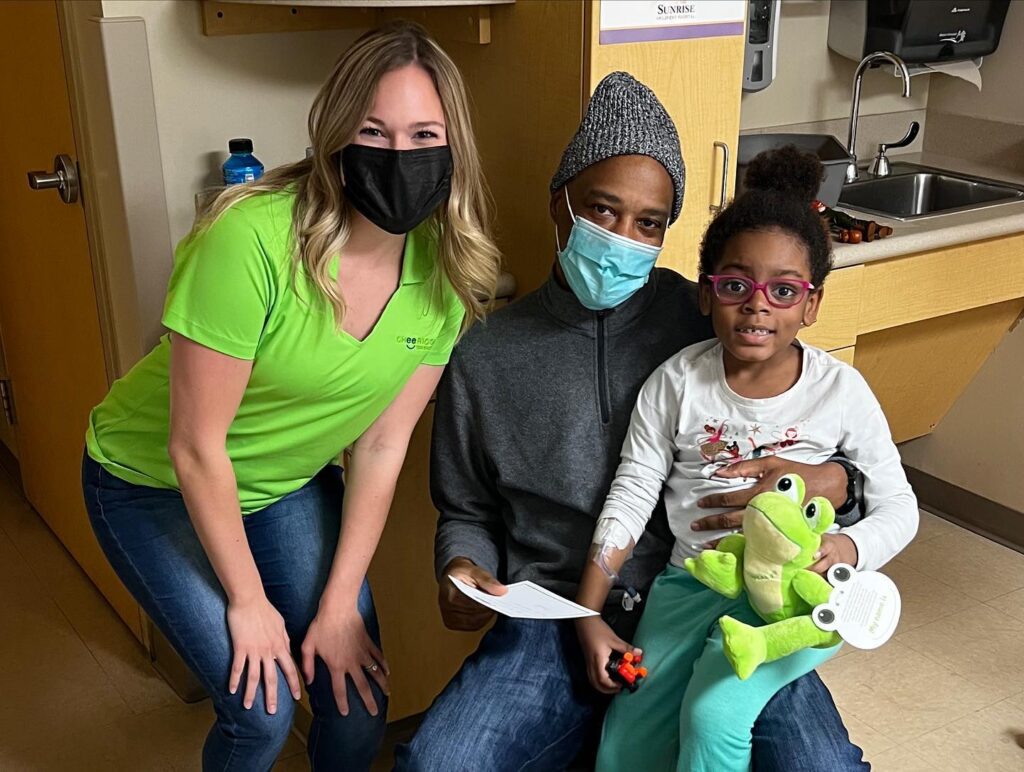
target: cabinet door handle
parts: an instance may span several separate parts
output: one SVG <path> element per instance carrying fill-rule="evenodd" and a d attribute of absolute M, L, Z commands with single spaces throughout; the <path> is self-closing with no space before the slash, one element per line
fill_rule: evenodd
<path fill-rule="evenodd" d="M 721 141 L 716 141 L 713 143 L 715 148 L 721 148 L 723 155 L 719 203 L 710 205 L 711 212 L 716 214 L 724 209 L 726 204 L 729 162 L 730 152 L 728 144 Z"/>

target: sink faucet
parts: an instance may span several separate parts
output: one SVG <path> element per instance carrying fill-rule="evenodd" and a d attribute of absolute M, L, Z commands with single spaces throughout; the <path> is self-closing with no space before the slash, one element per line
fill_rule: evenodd
<path fill-rule="evenodd" d="M 874 63 L 880 61 L 889 61 L 899 70 L 903 83 L 902 97 L 906 98 L 910 96 L 910 76 L 906 66 L 901 58 L 891 52 L 874 52 L 864 57 L 857 66 L 854 78 L 850 121 L 847 147 L 847 151 L 852 159 L 847 168 L 846 177 L 846 182 L 854 182 L 858 179 L 857 161 L 855 149 L 862 79 L 865 71 Z"/>
<path fill-rule="evenodd" d="M 916 121 L 912 121 L 907 132 L 901 140 L 893 143 L 879 143 L 877 154 L 870 166 L 869 170 L 869 174 L 874 177 L 880 177 L 889 176 L 891 169 L 889 160 L 886 154 L 887 151 L 892 149 L 905 147 L 911 144 L 917 136 L 921 125 Z"/>

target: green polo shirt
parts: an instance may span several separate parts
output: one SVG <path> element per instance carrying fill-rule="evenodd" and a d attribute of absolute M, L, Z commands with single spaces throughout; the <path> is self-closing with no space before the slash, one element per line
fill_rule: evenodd
<path fill-rule="evenodd" d="M 331 310 L 300 269 L 295 273 L 289 243 L 294 195 L 288 192 L 254 196 L 233 206 L 205 233 L 178 246 L 163 317 L 165 327 L 216 351 L 253 362 L 252 373 L 225 442 L 233 465 L 243 514 L 260 510 L 299 488 L 358 438 L 393 400 L 419 365 L 446 365 L 463 320 L 464 308 L 446 280 L 434 290 L 436 243 L 425 225 L 407 235 L 399 285 L 373 330 L 362 342 L 337 329 Z M 179 488 L 168 453 L 170 335 L 165 335 L 154 350 L 113 386 L 105 400 L 92 411 L 87 436 L 88 454 L 116 476 L 131 483 L 165 489 Z M 337 276 L 336 259 L 331 274 Z"/>

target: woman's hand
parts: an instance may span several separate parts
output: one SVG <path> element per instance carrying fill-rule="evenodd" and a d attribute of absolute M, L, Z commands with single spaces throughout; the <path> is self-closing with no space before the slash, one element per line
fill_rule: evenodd
<path fill-rule="evenodd" d="M 246 685 L 243 700 L 246 710 L 252 707 L 262 671 L 266 706 L 269 714 L 276 714 L 278 697 L 278 665 L 284 674 L 289 688 L 294 699 L 300 699 L 300 687 L 298 674 L 290 653 L 289 640 L 283 618 L 263 594 L 250 601 L 241 603 L 230 602 L 227 611 L 227 621 L 234 654 L 229 679 L 229 692 L 234 695 L 239 687 L 243 672 L 248 664 Z"/>
<path fill-rule="evenodd" d="M 315 657 L 319 656 L 326 666 L 332 679 L 332 686 L 339 712 L 345 717 L 349 713 L 347 678 L 351 678 L 369 713 L 375 717 L 378 713 L 378 707 L 367 679 L 368 675 L 375 680 L 386 696 L 390 694 L 389 667 L 382 653 L 367 632 L 362 618 L 354 607 L 345 611 L 326 609 L 322 606 L 311 624 L 301 647 L 302 657 L 302 669 L 307 685 L 313 681 Z"/>
<path fill-rule="evenodd" d="M 853 567 L 857 566 L 859 555 L 856 545 L 852 538 L 844 534 L 823 534 L 821 538 L 821 545 L 815 556 L 816 562 L 807 568 L 824 576 L 832 565 L 839 563 L 845 563 Z"/>
<path fill-rule="evenodd" d="M 612 680 L 607 671 L 606 667 L 613 652 L 623 653 L 628 652 L 638 654 L 642 652 L 617 636 L 607 623 L 599 617 L 587 617 L 576 621 L 577 634 L 582 647 L 587 667 L 588 677 L 592 685 L 597 691 L 607 694 L 615 694 L 621 691 L 622 686 Z"/>

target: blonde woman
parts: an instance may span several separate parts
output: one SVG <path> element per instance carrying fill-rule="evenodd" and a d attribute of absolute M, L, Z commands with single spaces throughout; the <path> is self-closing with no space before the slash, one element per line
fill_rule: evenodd
<path fill-rule="evenodd" d="M 207 688 L 217 715 L 202 752 L 204 770 L 269 770 L 287 737 L 303 677 L 315 715 L 307 749 L 314 769 L 367 769 L 382 739 L 389 686 L 371 595 L 364 578 L 384 525 L 411 433 L 437 383 L 460 331 L 484 312 L 478 297 L 491 296 L 497 279 L 498 253 L 489 235 L 488 205 L 461 78 L 449 57 L 416 25 L 398 24 L 367 33 L 342 55 L 314 102 L 309 118 L 313 158 L 273 170 L 256 183 L 226 190 L 178 248 L 164 313 L 170 334 L 121 381 L 91 414 L 82 482 L 93 528 L 113 568 Z M 334 458 L 353 446 L 344 488 Z"/>

